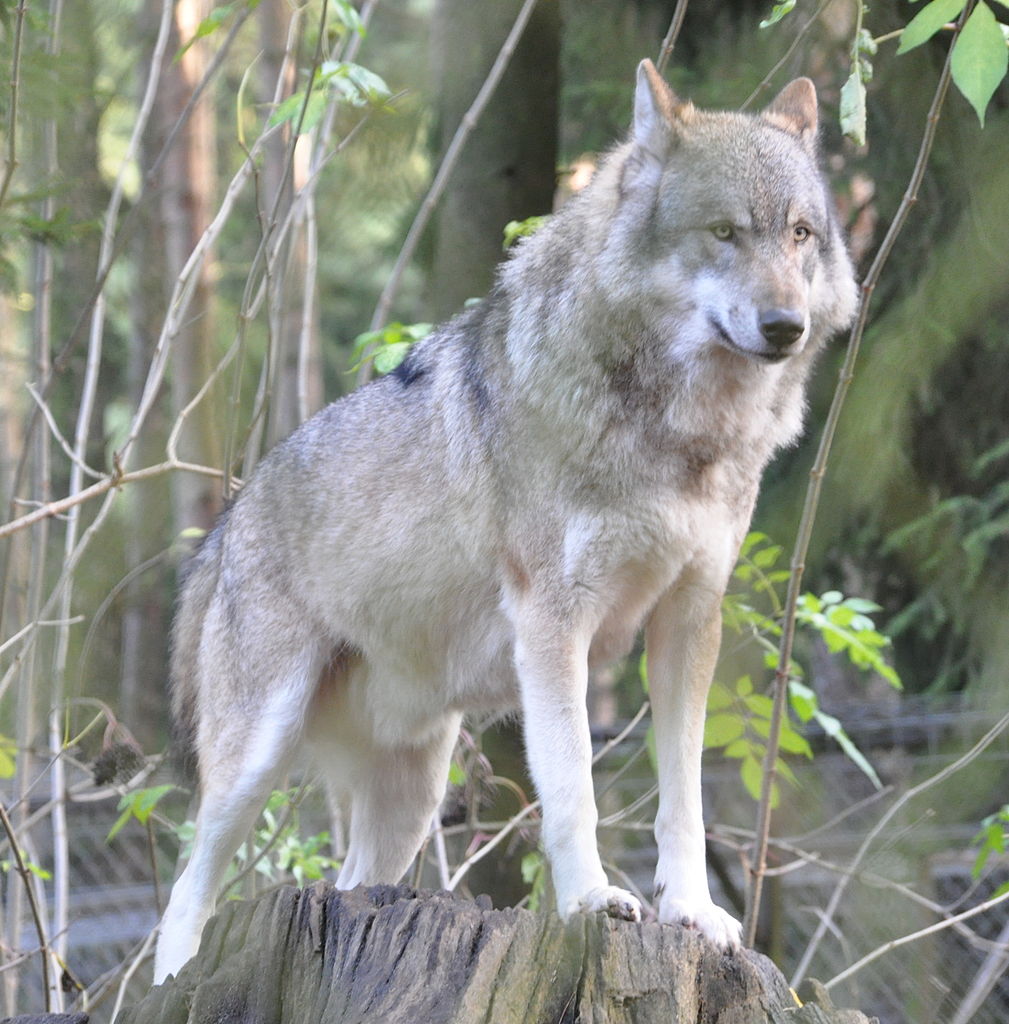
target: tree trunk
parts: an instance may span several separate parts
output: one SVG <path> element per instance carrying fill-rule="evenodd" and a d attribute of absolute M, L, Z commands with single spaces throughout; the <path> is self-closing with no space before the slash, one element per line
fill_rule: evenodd
<path fill-rule="evenodd" d="M 421 894 L 409 888 L 385 886 L 342 892 L 322 883 L 309 890 L 281 889 L 255 902 L 229 903 L 207 926 L 198 956 L 166 983 L 117 1018 L 116 1024 L 247 1024 L 379 1024 L 632 1024 L 869 1024 L 863 1015 L 812 1005 L 799 1010 L 782 975 L 767 958 L 750 951 L 725 956 L 695 932 L 678 927 L 618 922 L 600 915 L 577 917 L 565 926 L 557 917 L 512 909 L 493 911 L 485 897 L 473 902 L 448 893 Z"/>
<path fill-rule="evenodd" d="M 551 212 L 556 179 L 560 18 L 558 3 L 544 3 L 537 6 L 498 87 L 466 145 L 465 157 L 454 171 L 438 211 L 430 296 L 431 316 L 438 321 L 459 310 L 466 299 L 485 295 L 502 256 L 503 230 L 508 222 Z M 492 4 L 474 3 L 470 0 L 438 0 L 432 29 L 433 65 L 439 78 L 436 84 L 441 149 L 443 153 L 490 70 L 522 4 L 520 0 L 501 0 Z"/>
<path fill-rule="evenodd" d="M 209 92 L 199 99 L 189 120 L 167 158 L 159 184 L 169 278 L 166 283 L 169 291 L 213 215 L 216 177 L 214 113 Z M 207 259 L 199 273 L 190 316 L 172 343 L 171 384 L 173 413 L 178 416 L 209 377 L 214 364 L 215 327 L 213 289 L 214 261 Z M 158 108 L 166 132 L 181 114 L 207 69 L 210 54 L 204 40 L 196 40 L 177 61 L 169 56 Z M 183 473 L 173 475 L 173 500 L 177 530 L 195 526 L 209 530 L 219 508 L 219 488 L 206 477 Z M 220 465 L 219 430 L 213 418 L 213 404 L 209 397 L 192 410 L 180 437 L 179 456 L 187 461 L 207 465 Z M 181 45 L 193 39 L 201 22 L 210 10 L 209 0 L 178 0 L 175 9 L 177 40 Z"/>

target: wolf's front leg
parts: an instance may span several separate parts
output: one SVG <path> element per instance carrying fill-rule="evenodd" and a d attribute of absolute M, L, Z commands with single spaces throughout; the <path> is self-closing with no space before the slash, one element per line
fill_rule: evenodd
<path fill-rule="evenodd" d="M 562 624 L 546 621 L 528 609 L 518 629 L 516 660 L 521 688 L 527 755 L 531 772 L 543 809 L 542 840 L 551 866 L 559 913 L 564 920 L 576 913 L 602 911 L 616 918 L 640 921 L 641 905 L 632 894 L 609 884 L 600 860 L 596 842 L 597 813 L 591 775 L 591 746 L 586 703 L 588 642 L 567 632 Z"/>
<path fill-rule="evenodd" d="M 720 643 L 721 625 L 720 594 L 702 583 L 683 583 L 666 594 L 651 615 L 646 631 L 650 699 L 655 730 L 660 798 L 654 829 L 658 847 L 655 892 L 660 923 L 683 924 L 697 929 L 722 948 L 735 948 L 740 944 L 741 928 L 737 921 L 712 902 L 708 889 L 701 790 L 701 764 L 706 703 Z"/>

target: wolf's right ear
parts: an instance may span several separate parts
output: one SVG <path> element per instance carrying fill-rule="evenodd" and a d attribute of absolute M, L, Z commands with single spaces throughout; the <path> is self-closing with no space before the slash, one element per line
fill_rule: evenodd
<path fill-rule="evenodd" d="M 665 161 L 674 142 L 676 124 L 689 121 L 693 114 L 693 106 L 689 103 L 682 103 L 676 96 L 650 60 L 645 59 L 638 66 L 635 91 L 632 136 L 634 142 L 642 154 L 661 162 Z"/>

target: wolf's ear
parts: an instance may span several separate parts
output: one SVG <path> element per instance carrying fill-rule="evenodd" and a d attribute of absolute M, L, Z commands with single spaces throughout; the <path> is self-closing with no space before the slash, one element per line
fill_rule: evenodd
<path fill-rule="evenodd" d="M 660 161 L 664 161 L 674 140 L 675 129 L 678 124 L 687 122 L 692 118 L 693 108 L 690 103 L 681 103 L 650 60 L 645 59 L 638 66 L 635 92 L 632 137 L 638 148 L 646 154 Z"/>
<path fill-rule="evenodd" d="M 814 85 L 809 78 L 799 78 L 786 85 L 772 102 L 763 112 L 764 117 L 776 126 L 796 136 L 805 148 L 811 153 L 815 152 L 818 120 L 817 99 Z"/>

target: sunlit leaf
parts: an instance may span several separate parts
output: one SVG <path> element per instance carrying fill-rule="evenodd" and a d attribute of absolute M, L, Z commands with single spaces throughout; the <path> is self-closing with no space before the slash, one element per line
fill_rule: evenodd
<path fill-rule="evenodd" d="M 977 5 L 965 24 L 955 44 L 951 59 L 951 71 L 954 82 L 973 107 L 983 128 L 986 108 L 995 90 L 1004 78 L 1009 67 L 1009 54 L 1001 28 L 990 8 L 983 2 Z"/>

